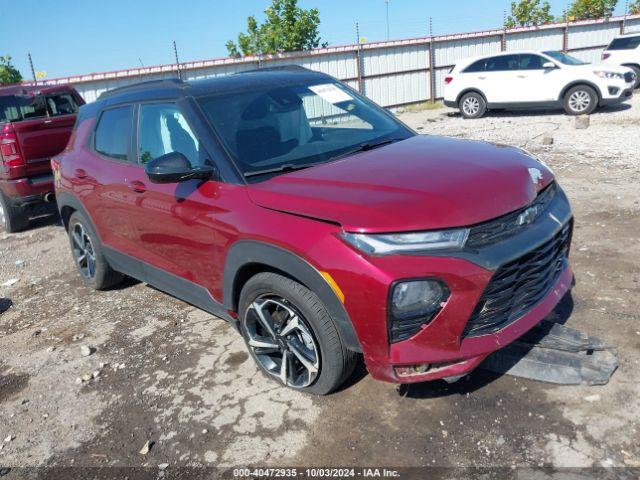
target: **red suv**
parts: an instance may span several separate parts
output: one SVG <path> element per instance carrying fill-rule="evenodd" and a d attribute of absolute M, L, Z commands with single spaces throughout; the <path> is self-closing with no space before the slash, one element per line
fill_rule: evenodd
<path fill-rule="evenodd" d="M 52 201 L 54 189 L 50 161 L 53 156 L 59 154 L 66 146 L 74 125 L 78 107 L 85 103 L 80 96 L 73 88 L 65 86 L 51 87 L 16 86 L 0 88 L 0 229 L 4 228 L 9 234 L 28 227 L 30 207 L 44 201 Z"/>
<path fill-rule="evenodd" d="M 360 351 L 372 376 L 381 380 L 404 383 L 439 379 L 454 380 L 470 372 L 490 353 L 510 343 L 547 316 L 573 283 L 568 259 L 573 217 L 567 198 L 549 169 L 526 152 L 513 147 L 416 134 L 386 111 L 328 75 L 291 67 L 256 71 L 189 83 L 165 80 L 126 87 L 103 94 L 99 100 L 81 108 L 71 147 L 54 159 L 58 203 L 78 270 L 89 287 L 105 289 L 129 275 L 227 320 L 240 330 L 255 361 L 266 374 L 290 387 L 322 395 L 336 389 L 351 372 Z"/>

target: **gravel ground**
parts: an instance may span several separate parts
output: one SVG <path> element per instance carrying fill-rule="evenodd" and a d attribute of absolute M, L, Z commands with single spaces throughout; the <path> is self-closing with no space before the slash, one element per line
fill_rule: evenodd
<path fill-rule="evenodd" d="M 437 382 L 402 388 L 372 380 L 361 367 L 345 389 L 326 398 L 314 398 L 283 389 L 263 378 L 247 355 L 240 337 L 223 322 L 140 283 L 130 282 L 110 292 L 92 292 L 83 287 L 73 266 L 65 233 L 50 216 L 39 219 L 31 230 L 15 235 L 0 235 L 0 284 L 16 282 L 0 288 L 0 464 L 16 466 L 141 466 L 168 463 L 173 466 L 227 465 L 446 466 L 629 466 L 640 467 L 640 243 L 640 196 L 637 189 L 640 179 L 640 99 L 636 98 L 631 105 L 604 110 L 592 115 L 590 129 L 574 130 L 573 119 L 558 113 L 495 113 L 483 119 L 466 122 L 447 109 L 402 113 L 402 119 L 421 132 L 520 145 L 537 154 L 553 168 L 572 201 L 576 219 L 572 260 L 578 284 L 560 308 L 570 316 L 567 324 L 601 338 L 618 349 L 620 366 L 609 385 L 597 387 L 556 386 L 478 371 L 454 385 Z M 82 346 L 91 347 L 91 356 L 82 355 Z M 543 145 L 543 138 L 553 136 L 553 145 Z M 140 453 L 147 441 L 151 446 L 148 453 Z"/>

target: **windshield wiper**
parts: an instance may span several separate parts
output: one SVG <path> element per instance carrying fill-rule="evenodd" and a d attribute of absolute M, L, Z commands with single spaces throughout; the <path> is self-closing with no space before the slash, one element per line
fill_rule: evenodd
<path fill-rule="evenodd" d="M 243 175 L 248 178 L 249 177 L 258 176 L 272 173 L 289 172 L 300 170 L 316 165 L 316 163 L 312 163 L 310 164 L 297 165 L 295 164 L 285 164 L 275 167 L 268 169 L 258 170 L 246 172 Z"/>
<path fill-rule="evenodd" d="M 356 147 L 348 151 L 331 158 L 330 160 L 335 160 L 349 156 L 358 153 L 367 151 L 393 143 L 403 140 L 403 138 L 393 138 L 370 142 L 365 142 L 360 144 Z"/>

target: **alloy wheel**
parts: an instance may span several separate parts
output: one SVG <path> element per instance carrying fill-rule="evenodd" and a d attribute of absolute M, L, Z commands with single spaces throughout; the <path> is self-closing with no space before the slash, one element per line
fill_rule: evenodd
<path fill-rule="evenodd" d="M 85 228 L 79 223 L 78 223 L 73 226 L 72 232 L 73 252 L 76 263 L 83 277 L 89 279 L 95 278 L 96 268 L 95 251 L 90 237 L 86 232 Z"/>
<path fill-rule="evenodd" d="M 581 90 L 573 92 L 569 99 L 569 106 L 573 111 L 578 113 L 586 111 L 590 106 L 592 101 L 591 97 L 587 91 Z"/>
<path fill-rule="evenodd" d="M 462 104 L 462 108 L 465 114 L 469 116 L 475 116 L 479 112 L 480 108 L 480 103 L 478 99 L 474 97 L 467 97 Z"/>
<path fill-rule="evenodd" d="M 300 389 L 308 387 L 316 380 L 320 372 L 320 351 L 309 324 L 290 302 L 283 298 L 273 295 L 262 295 L 254 300 L 247 310 L 243 321 L 249 347 L 258 362 L 268 374 L 278 379 L 283 384 L 290 387 Z"/>

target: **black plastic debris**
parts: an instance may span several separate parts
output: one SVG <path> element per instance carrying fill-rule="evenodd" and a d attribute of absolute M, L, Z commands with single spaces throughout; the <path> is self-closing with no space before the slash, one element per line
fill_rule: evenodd
<path fill-rule="evenodd" d="M 543 321 L 515 342 L 494 353 L 481 364 L 480 368 L 519 377 L 557 384 L 576 385 L 582 384 L 591 385 L 605 385 L 618 367 L 618 361 L 614 351 L 597 338 L 588 336 L 580 331 L 549 321 Z"/>

